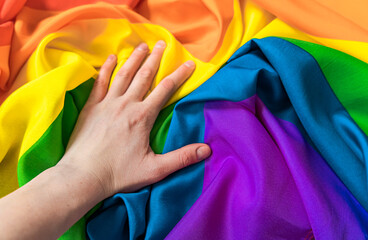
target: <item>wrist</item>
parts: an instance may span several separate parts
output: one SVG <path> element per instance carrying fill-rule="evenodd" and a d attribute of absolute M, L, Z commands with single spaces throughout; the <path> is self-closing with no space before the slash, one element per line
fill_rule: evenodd
<path fill-rule="evenodd" d="M 86 201 L 88 198 L 94 205 L 108 197 L 106 192 L 106 188 L 104 183 L 101 178 L 86 168 L 83 168 L 70 163 L 63 158 L 57 165 L 49 169 L 51 176 L 57 178 L 59 182 L 64 183 L 70 190 L 75 192 L 77 200 L 80 201 Z"/>

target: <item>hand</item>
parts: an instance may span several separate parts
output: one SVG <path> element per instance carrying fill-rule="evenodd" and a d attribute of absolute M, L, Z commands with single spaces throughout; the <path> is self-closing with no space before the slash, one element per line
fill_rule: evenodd
<path fill-rule="evenodd" d="M 66 152 L 58 165 L 73 169 L 82 174 L 87 174 L 88 178 L 95 179 L 101 186 L 106 198 L 118 192 L 128 192 L 137 190 L 145 186 L 159 181 L 175 171 L 207 158 L 212 152 L 206 144 L 192 144 L 172 152 L 162 155 L 155 154 L 149 146 L 149 135 L 158 113 L 170 97 L 191 74 L 195 68 L 194 61 L 189 61 L 180 66 L 177 70 L 162 80 L 159 84 L 145 100 L 144 97 L 148 91 L 159 66 L 166 44 L 162 41 L 158 41 L 150 55 L 143 64 L 148 52 L 148 46 L 143 43 L 138 46 L 117 74 L 108 91 L 109 81 L 117 60 L 115 56 L 111 54 L 101 68 L 99 76 L 96 80 L 88 100 L 80 115 L 67 147 Z"/>
<path fill-rule="evenodd" d="M 171 173 L 179 169 L 202 160 L 211 154 L 210 148 L 205 144 L 193 144 L 163 155 L 155 155 L 149 145 L 149 137 L 150 131 L 159 112 L 169 98 L 183 82 L 190 76 L 194 69 L 194 62 L 188 61 L 171 74 L 161 81 L 148 97 L 144 99 L 158 68 L 165 46 L 165 42 L 159 41 L 146 61 L 142 64 L 148 52 L 148 45 L 142 44 L 138 47 L 118 72 L 108 92 L 108 87 L 111 74 L 116 64 L 116 57 L 111 55 L 101 68 L 99 76 L 96 80 L 88 100 L 80 114 L 76 125 L 69 142 L 65 154 L 56 166 L 48 169 L 41 173 L 25 185 L 0 200 L 0 219 L 7 219 L 0 222 L 0 232 L 5 239 L 56 239 L 94 206 L 99 202 L 117 192 L 128 192 L 137 190 L 162 179 Z"/>

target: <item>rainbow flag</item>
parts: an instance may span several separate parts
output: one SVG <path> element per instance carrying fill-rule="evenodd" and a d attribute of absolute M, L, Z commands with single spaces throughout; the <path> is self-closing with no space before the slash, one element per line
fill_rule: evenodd
<path fill-rule="evenodd" d="M 168 44 L 151 90 L 166 76 L 186 60 L 194 60 L 197 66 L 193 75 L 173 96 L 159 114 L 150 136 L 151 147 L 157 153 L 165 153 L 194 142 L 205 142 L 211 146 L 213 155 L 204 161 L 174 173 L 162 181 L 133 193 L 118 193 L 97 206 L 65 233 L 60 239 L 355 239 L 368 239 L 368 190 L 367 171 L 368 145 L 368 19 L 366 13 L 367 1 L 295 0 L 268 1 L 264 0 L 205 0 L 201 1 L 133 0 L 67 0 L 63 1 L 41 0 L 1 0 L 0 8 L 0 198 L 25 184 L 44 170 L 55 165 L 62 157 L 77 118 L 89 94 L 100 67 L 109 54 L 117 54 L 118 63 L 113 77 L 139 43 L 146 42 L 151 50 L 155 42 L 162 39 Z"/>

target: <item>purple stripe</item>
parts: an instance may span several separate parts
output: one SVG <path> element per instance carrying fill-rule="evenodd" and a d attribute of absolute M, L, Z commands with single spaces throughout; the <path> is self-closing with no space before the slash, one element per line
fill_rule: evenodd
<path fill-rule="evenodd" d="M 309 239 L 312 231 L 316 239 L 340 239 L 347 235 L 351 239 L 364 239 L 358 216 L 353 213 L 359 211 L 360 207 L 350 193 L 326 164 L 320 156 L 303 138 L 299 131 L 292 123 L 278 119 L 271 114 L 258 97 L 254 96 L 244 101 L 235 103 L 226 101 L 210 102 L 205 104 L 204 114 L 206 123 L 205 142 L 210 144 L 214 154 L 205 162 L 205 171 L 202 195 L 169 235 L 166 239 Z"/>

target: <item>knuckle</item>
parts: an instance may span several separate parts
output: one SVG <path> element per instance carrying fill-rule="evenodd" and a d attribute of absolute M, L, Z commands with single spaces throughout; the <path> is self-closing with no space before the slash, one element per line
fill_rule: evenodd
<path fill-rule="evenodd" d="M 139 108 L 140 108 L 141 113 L 145 119 L 146 118 L 147 118 L 148 115 L 149 117 L 150 109 L 147 105 L 144 104 L 140 104 Z"/>
<path fill-rule="evenodd" d="M 139 72 L 139 75 L 142 77 L 147 78 L 151 77 L 153 73 L 153 72 L 154 71 L 147 67 L 142 68 Z"/>
<path fill-rule="evenodd" d="M 118 77 L 124 79 L 129 79 L 131 77 L 131 73 L 126 69 L 122 68 L 123 69 L 120 69 L 118 73 Z"/>
<path fill-rule="evenodd" d="M 123 111 L 127 106 L 129 103 L 129 99 L 123 96 L 122 97 L 118 99 L 118 103 L 119 107 L 118 109 L 119 111 Z"/>
<path fill-rule="evenodd" d="M 132 128 L 138 124 L 139 120 L 138 118 L 134 117 L 133 117 L 128 120 L 128 124 L 129 128 Z"/>
<path fill-rule="evenodd" d="M 164 88 L 170 91 L 173 91 L 171 90 L 175 89 L 175 83 L 172 78 L 166 78 L 161 82 L 163 83 L 161 83 Z"/>
<path fill-rule="evenodd" d="M 106 81 L 107 83 L 105 76 L 104 78 L 103 74 L 100 74 L 96 80 L 95 79 L 94 86 L 98 88 L 106 85 Z"/>
<path fill-rule="evenodd" d="M 138 125 L 139 124 L 146 123 L 147 117 L 147 113 L 141 109 L 139 110 L 134 112 L 134 115 L 130 116 L 128 122 L 130 128 L 131 128 Z"/>
<path fill-rule="evenodd" d="M 147 81 L 137 81 L 137 85 L 138 87 L 141 91 L 143 94 L 144 89 L 148 88 L 149 82 Z"/>
<path fill-rule="evenodd" d="M 189 166 L 192 161 L 193 156 L 187 152 L 184 152 L 180 154 L 179 157 L 179 161 L 183 169 L 184 168 L 186 167 Z"/>

